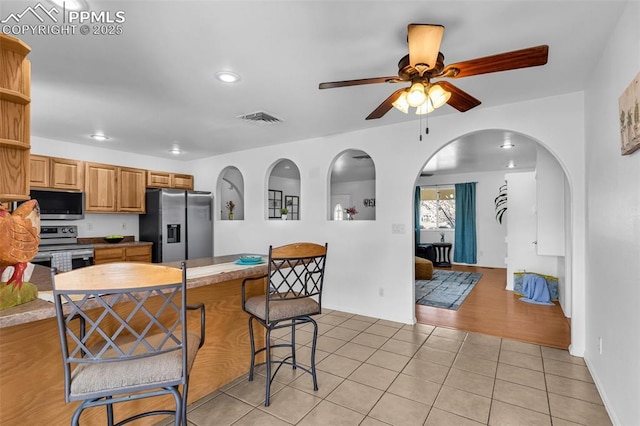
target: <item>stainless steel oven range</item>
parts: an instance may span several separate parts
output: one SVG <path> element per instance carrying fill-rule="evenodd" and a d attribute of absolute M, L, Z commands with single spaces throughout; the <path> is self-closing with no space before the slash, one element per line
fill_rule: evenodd
<path fill-rule="evenodd" d="M 77 226 L 73 225 L 64 225 L 60 226 L 41 226 L 40 233 L 40 243 L 38 252 L 31 262 L 37 264 L 49 267 L 59 267 L 66 261 L 70 261 L 71 265 L 71 269 L 75 269 L 92 265 L 94 256 L 93 246 L 89 245 L 78 244 L 77 239 Z"/>

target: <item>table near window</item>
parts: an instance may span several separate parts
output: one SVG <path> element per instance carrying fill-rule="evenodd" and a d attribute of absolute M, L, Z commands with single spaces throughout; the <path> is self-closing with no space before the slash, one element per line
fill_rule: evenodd
<path fill-rule="evenodd" d="M 435 247 L 436 255 L 436 261 L 434 262 L 434 266 L 441 267 L 451 267 L 450 252 L 452 247 L 452 243 L 431 243 Z"/>

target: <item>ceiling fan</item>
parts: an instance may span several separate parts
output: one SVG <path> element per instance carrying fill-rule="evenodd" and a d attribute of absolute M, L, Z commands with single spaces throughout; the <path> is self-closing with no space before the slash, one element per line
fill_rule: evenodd
<path fill-rule="evenodd" d="M 392 83 L 411 82 L 410 87 L 396 90 L 375 109 L 366 119 L 377 119 L 383 117 L 393 106 L 407 114 L 409 107 L 416 107 L 416 115 L 429 113 L 446 103 L 461 112 L 467 111 L 481 104 L 479 100 L 447 81 L 431 81 L 437 78 L 458 78 L 543 65 L 547 63 L 548 55 L 548 45 L 543 45 L 460 62 L 445 66 L 444 56 L 439 50 L 444 31 L 444 26 L 427 24 L 409 24 L 408 29 L 408 45 L 409 53 L 398 62 L 398 76 L 381 77 L 321 83 L 318 89 L 322 89 L 380 83 Z"/>

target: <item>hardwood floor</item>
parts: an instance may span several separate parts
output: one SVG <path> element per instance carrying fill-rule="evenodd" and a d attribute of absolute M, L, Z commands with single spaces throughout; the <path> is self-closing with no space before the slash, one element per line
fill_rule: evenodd
<path fill-rule="evenodd" d="M 541 345 L 565 349 L 569 346 L 571 333 L 569 320 L 564 315 L 559 305 L 548 306 L 529 304 L 518 300 L 519 296 L 510 291 L 506 291 L 506 269 L 498 268 L 488 268 L 454 265 L 450 268 L 441 269 L 483 273 L 482 277 L 457 311 L 420 305 L 416 305 L 416 316 L 418 323 L 449 327 L 533 343 Z"/>

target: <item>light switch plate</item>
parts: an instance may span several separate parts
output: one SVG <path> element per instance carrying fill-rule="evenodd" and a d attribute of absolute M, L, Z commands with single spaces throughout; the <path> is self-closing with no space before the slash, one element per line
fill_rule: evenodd
<path fill-rule="evenodd" d="M 405 234 L 405 225 L 403 224 L 392 224 L 392 234 Z"/>

